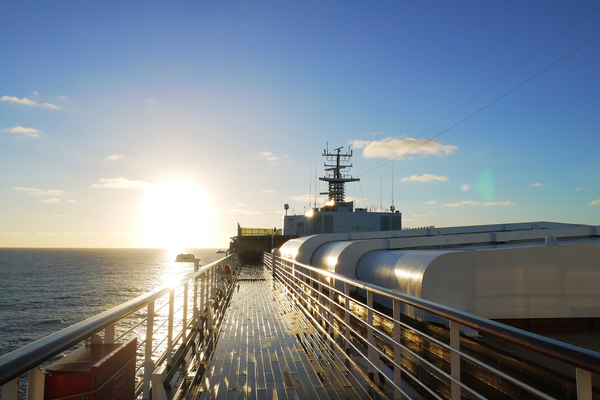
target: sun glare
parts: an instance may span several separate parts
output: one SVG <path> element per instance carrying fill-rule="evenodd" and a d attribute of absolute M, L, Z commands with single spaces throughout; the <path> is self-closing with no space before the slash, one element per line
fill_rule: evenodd
<path fill-rule="evenodd" d="M 207 241 L 211 223 L 210 218 L 210 211 L 204 195 L 201 190 L 186 183 L 177 182 L 153 186 L 141 208 L 141 214 L 143 229 L 143 235 L 147 245 L 151 247 L 170 248 L 193 248 L 204 247 Z"/>

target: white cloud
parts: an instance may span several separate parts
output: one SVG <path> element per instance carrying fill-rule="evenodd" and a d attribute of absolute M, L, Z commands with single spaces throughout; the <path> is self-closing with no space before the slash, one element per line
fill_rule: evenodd
<path fill-rule="evenodd" d="M 419 182 L 424 183 L 432 181 L 448 181 L 449 179 L 448 177 L 429 174 L 425 174 L 420 176 L 414 175 L 413 175 L 409 177 L 402 178 L 400 182 L 405 182 L 409 181 L 414 182 Z"/>
<path fill-rule="evenodd" d="M 158 102 L 157 100 L 151 99 L 146 99 L 145 102 L 149 104 L 157 104 Z"/>
<path fill-rule="evenodd" d="M 485 206 L 507 206 L 518 205 L 518 203 L 509 201 L 501 202 L 497 201 L 499 202 L 489 202 L 482 204 Z"/>
<path fill-rule="evenodd" d="M 40 130 L 34 128 L 30 128 L 19 126 L 2 130 L 9 133 L 24 135 L 24 136 L 33 137 L 39 137 Z"/>
<path fill-rule="evenodd" d="M 17 97 L 4 95 L 6 96 L 0 97 L 0 101 L 6 101 L 12 104 L 19 104 L 29 106 L 36 106 L 44 108 L 59 110 L 60 109 L 58 106 L 48 103 L 38 103 L 34 101 L 30 100 L 26 98 L 21 99 Z"/>
<path fill-rule="evenodd" d="M 390 159 L 403 158 L 405 154 L 438 155 L 449 155 L 459 148 L 455 146 L 449 145 L 443 145 L 438 142 L 433 140 L 409 138 L 405 136 L 400 137 L 390 137 L 377 141 L 354 140 L 348 143 L 359 149 L 364 149 L 362 157 L 369 158 L 386 158 Z"/>
<path fill-rule="evenodd" d="M 444 204 L 441 206 L 450 207 L 456 207 L 480 205 L 487 206 L 507 206 L 518 205 L 518 203 L 514 202 L 504 201 L 506 202 L 488 202 L 484 203 L 477 201 L 462 201 L 464 202 L 448 204 Z"/>
<path fill-rule="evenodd" d="M 102 160 L 104 160 L 115 161 L 120 159 L 124 159 L 125 157 L 124 155 L 119 153 L 120 154 L 116 154 L 108 156 Z"/>
<path fill-rule="evenodd" d="M 59 95 L 58 98 L 62 100 L 64 100 L 68 99 L 68 97 L 63 95 Z"/>
<path fill-rule="evenodd" d="M 66 203 L 77 203 L 77 201 L 75 200 L 70 199 L 66 201 L 68 202 Z"/>
<path fill-rule="evenodd" d="M 275 155 L 271 152 L 266 151 L 262 151 L 258 154 L 261 159 L 262 159 L 273 163 L 281 160 L 281 157 L 279 157 Z"/>
<path fill-rule="evenodd" d="M 61 190 L 47 190 L 36 188 L 14 187 L 13 186 L 13 190 L 27 191 L 28 193 L 32 195 L 45 195 L 60 196 L 60 195 L 68 193 L 68 192 Z"/>
<path fill-rule="evenodd" d="M 93 184 L 92 187 L 99 188 L 114 188 L 123 189 L 136 188 L 148 190 L 153 184 L 145 182 L 141 180 L 130 180 L 123 177 L 119 177 L 117 178 L 100 178 L 98 183 Z"/>
<path fill-rule="evenodd" d="M 481 202 L 471 201 L 462 201 L 464 202 L 448 204 L 444 204 L 441 206 L 450 207 L 461 207 L 465 205 L 478 205 L 482 204 Z"/>
<path fill-rule="evenodd" d="M 529 187 L 540 187 L 544 186 L 540 183 L 537 183 L 529 185 Z"/>
<path fill-rule="evenodd" d="M 58 198 L 50 198 L 46 199 L 40 200 L 40 202 L 49 203 L 56 203 L 60 202 L 60 199 Z"/>
<path fill-rule="evenodd" d="M 262 193 L 273 193 L 276 191 L 269 189 L 265 190 L 263 190 Z"/>
<path fill-rule="evenodd" d="M 429 205 L 432 204 L 430 205 L 436 204 L 436 201 L 428 201 L 423 204 Z"/>
<path fill-rule="evenodd" d="M 39 92 L 35 91 L 33 93 L 34 96 L 39 97 Z"/>
<path fill-rule="evenodd" d="M 588 204 L 588 205 L 592 206 L 593 205 L 600 205 L 600 199 L 596 200 L 595 200 Z"/>
<path fill-rule="evenodd" d="M 575 191 L 576 192 L 583 190 L 585 190 L 585 188 L 581 187 L 580 188 L 576 188 Z"/>

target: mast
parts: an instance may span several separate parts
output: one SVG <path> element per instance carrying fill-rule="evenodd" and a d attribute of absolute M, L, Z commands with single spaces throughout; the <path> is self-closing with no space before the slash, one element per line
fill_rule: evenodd
<path fill-rule="evenodd" d="M 345 202 L 345 184 L 348 182 L 355 182 L 361 180 L 358 178 L 354 178 L 347 173 L 352 166 L 349 159 L 353 156 L 351 149 L 349 153 L 341 153 L 342 146 L 329 153 L 328 149 L 325 149 L 322 155 L 328 160 L 324 163 L 326 174 L 326 176 L 318 179 L 328 183 L 328 192 L 320 194 L 327 194 L 330 202 L 332 200 L 336 203 L 341 203 Z"/>

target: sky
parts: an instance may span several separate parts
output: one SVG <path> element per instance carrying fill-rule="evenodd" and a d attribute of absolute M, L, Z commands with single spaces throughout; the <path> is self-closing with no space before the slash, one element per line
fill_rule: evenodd
<path fill-rule="evenodd" d="M 353 151 L 351 175 L 361 180 L 346 187 L 347 199 L 372 210 L 388 209 L 393 204 L 402 214 L 404 227 L 469 225 L 495 223 L 550 221 L 600 225 L 600 36 L 600 1 L 398 1 L 213 2 L 149 1 L 114 2 L 2 2 L 0 12 L 0 247 L 226 247 L 238 227 L 280 227 L 285 204 L 298 215 L 325 201 L 314 194 L 325 191 L 323 163 L 322 150 L 342 147 Z"/>

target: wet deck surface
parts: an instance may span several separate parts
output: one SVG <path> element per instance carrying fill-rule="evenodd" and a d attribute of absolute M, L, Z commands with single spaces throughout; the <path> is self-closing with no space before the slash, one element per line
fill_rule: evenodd
<path fill-rule="evenodd" d="M 274 289 L 269 273 L 261 267 L 245 267 L 238 277 L 238 284 L 225 315 L 223 324 L 214 353 L 195 398 L 202 399 L 354 399 L 379 398 L 369 381 L 346 361 L 345 353 L 332 347 L 279 290 Z"/>

